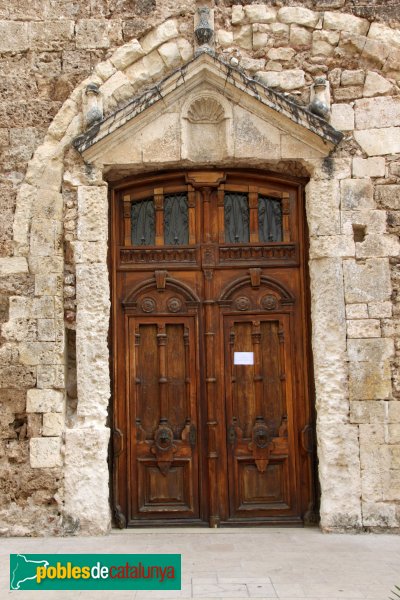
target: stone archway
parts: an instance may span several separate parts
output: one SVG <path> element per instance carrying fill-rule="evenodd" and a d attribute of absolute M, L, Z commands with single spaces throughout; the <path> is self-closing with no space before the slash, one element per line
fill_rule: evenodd
<path fill-rule="evenodd" d="M 46 414 L 50 435 L 31 439 L 30 457 L 32 468 L 64 466 L 64 491 L 61 501 L 65 530 L 99 534 L 110 528 L 108 453 L 109 431 L 106 420 L 110 394 L 108 333 L 110 301 L 107 258 L 108 218 L 107 178 L 119 174 L 182 164 L 181 156 L 169 162 L 150 154 L 160 130 L 154 131 L 147 160 L 131 156 L 127 165 L 116 159 L 113 168 L 101 161 L 81 159 L 70 144 L 84 131 L 88 105 L 87 86 L 94 83 L 100 92 L 105 113 L 109 115 L 122 103 L 127 102 L 141 89 L 146 77 L 155 82 L 193 58 L 193 47 L 179 32 L 178 21 L 170 19 L 148 33 L 140 42 L 134 41 L 116 50 L 108 61 L 98 64 L 93 75 L 75 90 L 55 118 L 44 141 L 30 162 L 25 181 L 19 191 L 14 227 L 15 253 L 8 263 L 10 272 L 31 272 L 35 278 L 35 297 L 30 300 L 29 309 L 42 320 L 42 334 L 39 342 L 20 341 L 19 348 L 21 362 L 38 366 L 38 385 L 28 391 L 28 411 Z M 263 169 L 283 169 L 293 162 L 311 177 L 307 190 L 307 214 L 310 236 L 310 281 L 312 300 L 312 336 L 317 404 L 321 497 L 321 523 L 324 528 L 358 528 L 361 524 L 359 443 L 357 427 L 349 422 L 348 374 L 343 276 L 343 259 L 351 259 L 345 266 L 345 277 L 358 276 L 364 283 L 371 274 L 381 283 L 381 292 L 374 298 L 376 302 L 387 302 L 390 291 L 389 273 L 383 261 L 364 265 L 354 263 L 355 247 L 351 227 L 344 232 L 340 227 L 340 193 L 347 184 L 350 193 L 360 194 L 359 190 L 350 190 L 351 173 L 349 158 L 329 158 L 333 144 L 318 144 L 313 119 L 299 124 L 287 114 L 287 103 L 277 95 L 274 109 L 267 105 L 265 110 L 275 110 L 274 118 L 279 127 L 286 126 L 286 133 L 277 144 L 280 149 L 273 159 L 267 156 L 268 144 L 262 157 L 249 154 L 249 146 L 232 155 L 228 142 L 224 148 L 225 156 L 212 157 L 214 161 L 239 166 L 250 165 Z M 76 340 L 78 404 L 65 421 L 65 355 L 63 293 L 59 283 L 64 275 L 63 236 L 67 246 L 67 263 L 74 266 L 76 277 Z M 27 318 L 26 302 L 17 299 L 10 306 L 10 327 L 19 319 Z M 100 125 L 97 147 L 107 148 L 107 136 L 114 127 L 123 126 L 124 114 L 116 112 L 116 121 L 105 134 Z M 63 207 L 62 184 L 71 191 L 70 206 Z M 387 360 L 392 354 L 392 344 L 387 340 L 382 368 L 387 370 Z M 149 110 L 159 97 L 150 91 L 144 98 Z M 76 213 L 76 226 L 69 227 L 69 210 Z M 185 127 L 197 126 L 185 112 Z M 370 197 L 371 192 L 366 183 L 361 194 Z M 302 136 L 306 130 L 312 142 L 307 144 Z M 190 148 L 182 159 L 190 160 Z"/>

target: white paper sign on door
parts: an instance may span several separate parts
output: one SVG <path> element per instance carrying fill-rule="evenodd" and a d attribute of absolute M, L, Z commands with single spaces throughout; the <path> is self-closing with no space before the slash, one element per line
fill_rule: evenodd
<path fill-rule="evenodd" d="M 252 352 L 234 352 L 234 365 L 253 365 L 254 363 L 254 353 Z"/>

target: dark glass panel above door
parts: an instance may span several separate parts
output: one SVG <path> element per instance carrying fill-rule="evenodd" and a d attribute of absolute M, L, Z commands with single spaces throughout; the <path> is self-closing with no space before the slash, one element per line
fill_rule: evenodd
<path fill-rule="evenodd" d="M 188 215 L 188 199 L 186 193 L 176 193 L 164 196 L 164 241 L 165 245 L 183 245 L 188 244 L 189 240 Z"/>
<path fill-rule="evenodd" d="M 283 240 L 282 231 L 282 202 L 277 198 L 259 195 L 258 200 L 258 211 L 259 233 L 259 242 L 279 242 Z"/>
<path fill-rule="evenodd" d="M 225 233 L 225 243 L 249 243 L 249 207 L 248 195 L 244 193 L 238 193 L 226 192 L 224 196 L 224 211 Z"/>
<path fill-rule="evenodd" d="M 146 246 L 155 244 L 155 212 L 153 199 L 147 199 L 132 203 L 131 212 L 131 231 L 132 245 L 144 245 Z"/>

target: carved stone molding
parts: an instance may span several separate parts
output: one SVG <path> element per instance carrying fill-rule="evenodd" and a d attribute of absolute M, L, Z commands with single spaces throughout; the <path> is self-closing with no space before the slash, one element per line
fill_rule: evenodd
<path fill-rule="evenodd" d="M 213 98 L 205 96 L 196 100 L 195 100 L 188 110 L 187 117 L 191 123 L 218 123 L 225 119 L 225 113 L 223 108 L 219 102 Z"/>

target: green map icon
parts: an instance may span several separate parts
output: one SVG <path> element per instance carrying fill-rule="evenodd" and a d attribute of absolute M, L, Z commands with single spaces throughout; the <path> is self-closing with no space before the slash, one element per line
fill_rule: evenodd
<path fill-rule="evenodd" d="M 19 590 L 21 585 L 26 581 L 31 580 L 36 580 L 36 570 L 38 566 L 42 566 L 46 567 L 49 566 L 49 562 L 45 560 L 32 560 L 28 559 L 22 554 L 16 554 L 16 565 L 14 560 L 15 565 L 12 571 L 10 579 L 10 588 L 15 590 Z"/>

